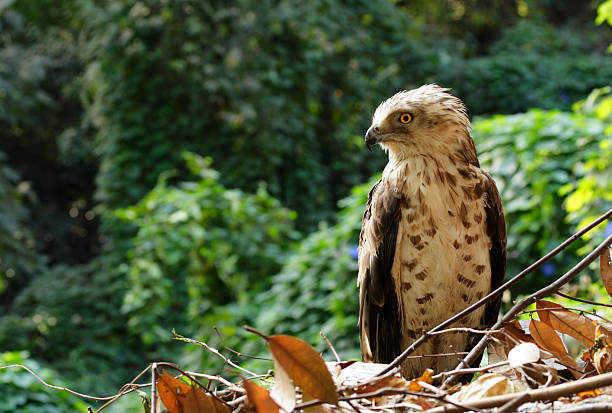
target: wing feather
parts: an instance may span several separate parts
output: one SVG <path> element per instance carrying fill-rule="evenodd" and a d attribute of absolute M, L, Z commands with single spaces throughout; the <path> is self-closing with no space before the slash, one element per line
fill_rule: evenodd
<path fill-rule="evenodd" d="M 398 299 L 394 289 L 391 271 L 393 265 L 400 215 L 400 194 L 380 179 L 372 189 L 369 194 L 363 219 L 360 237 L 359 259 L 360 313 L 359 321 L 361 340 L 362 356 L 364 360 L 384 363 L 390 361 L 399 354 L 400 338 L 399 312 Z"/>

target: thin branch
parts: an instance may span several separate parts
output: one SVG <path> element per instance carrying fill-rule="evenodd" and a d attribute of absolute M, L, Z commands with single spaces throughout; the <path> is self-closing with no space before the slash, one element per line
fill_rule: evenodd
<path fill-rule="evenodd" d="M 273 361 L 271 358 L 255 356 L 248 355 L 237 351 L 227 346 L 221 334 L 216 326 L 213 326 L 213 328 L 220 340 L 224 348 L 239 357 L 242 357 L 254 359 L 268 361 Z"/>
<path fill-rule="evenodd" d="M 109 400 L 114 398 L 116 396 L 102 397 L 97 397 L 91 396 L 74 391 L 68 388 L 52 385 L 48 383 L 39 376 L 33 371 L 27 367 L 23 365 L 15 364 L 17 365 L 13 365 L 1 366 L 0 370 L 10 368 L 21 368 L 29 372 L 33 376 L 42 384 L 46 387 L 57 390 L 61 390 L 77 396 L 83 398 L 92 400 L 103 401 Z"/>
<path fill-rule="evenodd" d="M 322 331 L 320 331 L 320 334 L 322 338 L 326 341 L 332 352 L 335 357 L 337 362 L 341 362 L 341 360 L 336 351 L 334 347 L 330 341 Z"/>
<path fill-rule="evenodd" d="M 517 302 L 502 318 L 491 327 L 493 329 L 499 329 L 504 323 L 513 319 L 517 314 L 536 301 L 555 292 L 564 285 L 570 281 L 593 261 L 598 258 L 605 249 L 607 249 L 612 242 L 612 233 L 589 254 L 582 260 L 554 282 Z M 458 364 L 457 369 L 467 366 L 474 362 L 484 349 L 489 338 L 485 335 L 463 360 Z M 454 383 L 459 376 L 453 375 L 446 380 L 443 387 Z"/>
<path fill-rule="evenodd" d="M 600 315 L 593 311 L 589 311 L 577 308 L 571 307 L 563 307 L 564 309 L 578 312 L 582 314 L 588 314 L 593 316 L 599 318 L 608 323 L 612 323 L 612 321 L 609 320 L 603 316 Z M 556 311 L 560 310 L 560 308 L 556 308 L 552 307 L 554 308 L 544 308 L 532 310 L 523 310 L 517 315 L 536 313 L 540 311 Z"/>
<path fill-rule="evenodd" d="M 500 330 L 481 330 L 465 327 L 457 327 L 453 328 L 450 328 L 438 331 L 431 332 L 430 330 L 429 334 L 432 335 L 438 335 L 446 333 L 459 332 L 469 332 L 479 334 L 487 335 L 498 333 L 502 331 Z"/>
<path fill-rule="evenodd" d="M 157 363 L 152 363 L 151 368 L 151 384 L 152 382 L 151 391 L 151 413 L 157 413 Z"/>
<path fill-rule="evenodd" d="M 580 302 L 596 306 L 601 306 L 608 307 L 612 308 L 612 304 L 610 304 L 600 303 L 588 300 L 567 295 L 558 291 L 554 294 L 570 299 L 574 301 Z"/>
<path fill-rule="evenodd" d="M 471 374 L 485 371 L 506 365 L 508 365 L 508 361 L 504 360 L 497 363 L 491 364 L 486 366 L 475 368 L 469 368 L 449 371 L 440 373 L 431 377 L 435 380 L 457 374 L 461 375 L 466 374 Z"/>
<path fill-rule="evenodd" d="M 554 249 L 521 272 L 484 297 L 452 317 L 443 322 L 426 332 L 409 346 L 386 367 L 377 374 L 379 376 L 400 365 L 403 360 L 419 346 L 428 340 L 432 333 L 443 329 L 475 310 L 477 308 L 494 299 L 504 291 L 535 270 L 545 263 L 583 235 L 598 225 L 612 216 L 612 208 L 604 214 L 576 233 Z M 478 351 L 482 352 L 483 348 Z"/>
<path fill-rule="evenodd" d="M 229 365 L 251 376 L 257 376 L 256 374 L 236 364 L 226 357 L 221 354 L 218 350 L 212 347 L 206 343 L 193 339 L 185 337 L 175 332 L 174 333 L 175 337 L 173 338 L 176 340 L 183 341 L 188 343 L 200 345 L 219 357 L 225 361 Z"/>

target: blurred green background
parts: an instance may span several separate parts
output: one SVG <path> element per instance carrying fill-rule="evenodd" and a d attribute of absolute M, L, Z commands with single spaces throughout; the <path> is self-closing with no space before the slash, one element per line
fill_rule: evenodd
<path fill-rule="evenodd" d="M 561 0 L 417 0 L 413 1 L 267 0 L 204 1 L 170 0 L 0 0 L 0 365 L 22 363 L 39 368 L 47 380 L 98 396 L 113 393 L 155 359 L 179 362 L 184 368 L 235 377 L 219 359 L 203 349 L 172 340 L 172 330 L 223 349 L 215 325 L 228 346 L 253 356 L 266 351 L 260 339 L 240 329 L 246 323 L 266 333 L 295 334 L 327 352 L 318 332 L 324 331 L 344 359 L 358 357 L 356 266 L 355 248 L 367 192 L 387 159 L 381 151 L 367 152 L 362 137 L 377 103 L 397 91 L 433 81 L 449 88 L 468 105 L 482 166 L 494 175 L 503 196 L 509 234 L 508 276 L 514 275 L 612 205 L 612 56 L 606 50 L 612 42 L 612 2 Z M 78 398 L 43 388 L 23 370 L 0 370 L 0 412 L 65 412 L 85 409 Z M 603 227 L 515 287 L 513 295 L 532 291 L 567 270 L 607 230 Z M 594 270 L 571 287 L 574 294 L 608 301 Z M 108 411 L 137 411 L 140 402 L 135 395 Z M 272 365 L 234 357 L 264 371 Z"/>

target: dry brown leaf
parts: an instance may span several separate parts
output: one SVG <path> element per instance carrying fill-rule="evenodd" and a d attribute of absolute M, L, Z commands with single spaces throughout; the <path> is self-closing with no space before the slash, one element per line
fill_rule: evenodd
<path fill-rule="evenodd" d="M 408 388 L 409 382 L 400 375 L 396 373 L 396 375 L 375 378 L 371 381 L 365 384 L 352 388 L 347 391 L 347 394 L 361 394 L 373 392 L 381 388 L 385 387 L 389 387 Z"/>
<path fill-rule="evenodd" d="M 514 368 L 529 363 L 533 363 L 537 362 L 540 358 L 540 351 L 537 345 L 533 343 L 521 343 L 510 350 L 508 354 L 508 361 L 510 366 Z"/>
<path fill-rule="evenodd" d="M 243 380 L 242 383 L 243 388 L 246 390 L 248 402 L 253 405 L 257 413 L 279 413 L 279 407 L 270 396 L 270 394 L 267 390 L 260 386 L 247 380 Z"/>
<path fill-rule="evenodd" d="M 600 269 L 602 280 L 608 294 L 612 296 L 612 246 L 605 251 L 601 254 L 600 259 Z"/>
<path fill-rule="evenodd" d="M 601 374 L 612 371 L 612 332 L 608 326 L 598 325 L 595 332 L 596 342 L 594 351 L 592 353 L 592 358 L 593 364 L 598 373 Z"/>
<path fill-rule="evenodd" d="M 570 370 L 577 379 L 581 374 L 575 370 L 580 370 L 580 367 L 574 359 L 570 357 L 561 339 L 553 328 L 541 321 L 535 320 L 531 320 L 529 328 L 530 328 L 530 332 L 537 344 L 543 349 L 549 352 L 558 359 L 561 363 L 570 368 Z"/>
<path fill-rule="evenodd" d="M 573 337 L 583 344 L 585 347 L 589 348 L 593 346 L 595 337 L 595 329 L 596 323 L 592 320 L 584 316 L 576 314 L 567 310 L 554 310 L 549 312 L 550 326 L 559 332 L 567 334 Z"/>
<path fill-rule="evenodd" d="M 492 373 L 484 374 L 467 386 L 463 387 L 460 391 L 451 396 L 452 399 L 457 402 L 464 402 L 472 400 L 478 400 L 487 397 L 496 396 L 515 392 L 516 391 L 512 382 L 504 375 Z"/>
<path fill-rule="evenodd" d="M 158 378 L 157 384 L 158 392 L 163 403 L 170 413 L 229 413 L 229 409 L 226 405 L 211 397 L 198 388 L 189 386 L 180 380 L 173 377 L 164 371 Z"/>
<path fill-rule="evenodd" d="M 284 335 L 275 335 L 267 338 L 270 346 L 270 350 L 274 358 L 285 370 L 294 383 L 301 388 L 303 392 L 326 403 L 337 404 L 338 400 L 338 395 L 333 381 L 331 375 L 319 353 L 307 343 L 297 338 Z"/>
<path fill-rule="evenodd" d="M 559 304 L 550 301 L 542 300 L 536 300 L 536 307 L 539 318 L 541 321 L 549 325 L 550 325 L 550 321 L 549 316 L 550 309 L 558 309 L 567 311 L 564 307 Z"/>
<path fill-rule="evenodd" d="M 275 358 L 274 363 L 275 372 L 274 377 L 274 384 L 270 392 L 272 398 L 281 408 L 287 412 L 293 411 L 296 404 L 296 393 L 295 386 L 285 370 Z"/>
<path fill-rule="evenodd" d="M 505 323 L 503 327 L 504 331 L 515 339 L 522 342 L 528 342 L 535 343 L 532 337 L 525 333 L 517 319 L 512 321 L 513 322 Z M 511 345 L 515 345 L 512 342 Z"/>

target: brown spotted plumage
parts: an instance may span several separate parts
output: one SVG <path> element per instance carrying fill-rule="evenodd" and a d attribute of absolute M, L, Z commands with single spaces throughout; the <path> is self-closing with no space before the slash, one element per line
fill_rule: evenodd
<path fill-rule="evenodd" d="M 492 178 L 480 169 L 464 106 L 460 100 L 436 85 L 426 85 L 414 90 L 400 92 L 382 103 L 376 110 L 366 137 L 368 147 L 378 143 L 390 156 L 380 181 L 370 191 L 363 219 L 359 248 L 360 326 L 363 361 L 389 363 L 425 331 L 462 310 L 502 283 L 505 271 L 506 245 L 505 224 L 500 197 Z M 415 351 L 416 355 L 467 351 L 474 345 L 477 335 L 461 333 L 434 336 Z M 408 377 L 418 376 L 427 368 L 444 371 L 455 367 L 463 355 L 442 357 L 411 358 L 402 362 L 402 372 Z M 487 327 L 495 322 L 499 310 L 499 299 L 465 317 L 454 326 Z"/>

